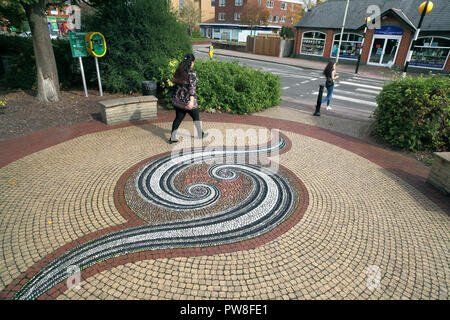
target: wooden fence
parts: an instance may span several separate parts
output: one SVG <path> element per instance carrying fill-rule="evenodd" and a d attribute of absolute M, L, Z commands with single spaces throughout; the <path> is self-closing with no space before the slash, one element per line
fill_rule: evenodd
<path fill-rule="evenodd" d="M 263 35 L 259 35 L 255 37 L 247 36 L 247 52 L 252 52 L 256 54 L 274 56 L 278 57 L 280 53 L 280 45 L 281 39 L 279 36 Z"/>

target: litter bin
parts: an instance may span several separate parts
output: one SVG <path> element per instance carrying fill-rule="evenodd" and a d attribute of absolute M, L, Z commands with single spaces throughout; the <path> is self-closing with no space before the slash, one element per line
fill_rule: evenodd
<path fill-rule="evenodd" d="M 152 95 L 155 96 L 156 94 L 156 90 L 157 86 L 155 81 L 143 81 L 142 84 L 142 91 L 144 96 Z"/>

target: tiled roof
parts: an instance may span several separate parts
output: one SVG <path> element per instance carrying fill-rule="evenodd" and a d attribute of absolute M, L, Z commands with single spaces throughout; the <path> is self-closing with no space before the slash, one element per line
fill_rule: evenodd
<path fill-rule="evenodd" d="M 403 19 L 407 24 L 412 24 L 417 27 L 420 19 L 419 6 L 424 0 L 350 0 L 349 7 L 345 27 L 347 29 L 357 29 L 364 24 L 364 18 L 373 14 L 373 12 L 366 12 L 370 5 L 378 5 L 382 14 L 390 9 L 400 9 L 395 10 L 399 17 Z M 308 11 L 304 16 L 295 26 L 300 27 L 325 28 L 329 29 L 341 28 L 343 20 L 346 4 L 346 0 L 330 0 Z M 427 13 L 422 23 L 421 31 L 450 31 L 450 0 L 433 0 L 433 10 Z"/>

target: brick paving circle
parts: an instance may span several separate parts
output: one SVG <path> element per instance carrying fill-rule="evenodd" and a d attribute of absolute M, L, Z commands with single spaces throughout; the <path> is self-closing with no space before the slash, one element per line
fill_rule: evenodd
<path fill-rule="evenodd" d="M 448 299 L 448 238 L 449 221 L 446 200 L 418 182 L 409 171 L 416 165 L 356 140 L 315 128 L 282 120 L 271 121 L 269 126 L 263 117 L 225 117 L 219 119 L 204 115 L 204 129 L 279 127 L 289 141 L 289 150 L 279 156 L 280 165 L 301 184 L 298 198 L 308 199 L 300 206 L 306 211 L 278 231 L 215 251 L 210 249 L 169 249 L 164 252 L 148 251 L 112 258 L 82 271 L 81 289 L 67 290 L 65 283 L 61 283 L 39 298 L 78 299 L 211 299 L 217 298 L 238 299 L 416 299 Z M 117 195 L 116 185 L 126 171 L 149 158 L 170 152 L 172 147 L 165 142 L 171 125 L 164 116 L 156 121 L 134 125 L 123 125 L 107 130 L 91 127 L 92 133 L 74 137 L 58 144 L 47 142 L 49 147 L 26 155 L 19 159 L 6 156 L 5 164 L 0 170 L 0 213 L 0 233 L 3 256 L 0 262 L 0 289 L 2 298 L 10 298 L 47 264 L 76 246 L 120 230 L 146 223 L 135 214 L 118 208 L 128 206 Z M 370 266 L 377 266 L 380 278 L 379 288 L 369 288 Z M 185 185 L 181 180 L 174 182 Z M 389 160 L 389 166 L 382 163 Z"/>

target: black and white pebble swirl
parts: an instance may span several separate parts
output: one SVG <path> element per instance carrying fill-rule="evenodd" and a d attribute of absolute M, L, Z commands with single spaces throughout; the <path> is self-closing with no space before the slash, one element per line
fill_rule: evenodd
<path fill-rule="evenodd" d="M 208 170 L 209 176 L 221 180 L 234 180 L 240 174 L 246 175 L 251 179 L 253 186 L 248 196 L 238 205 L 211 216 L 182 221 L 174 221 L 136 227 L 109 234 L 81 245 L 67 252 L 49 264 L 38 273 L 15 294 L 14 299 L 35 299 L 68 277 L 67 270 L 69 266 L 78 266 L 81 270 L 112 257 L 134 252 L 159 249 L 214 246 L 242 241 L 268 232 L 284 221 L 296 207 L 295 190 L 282 176 L 256 164 L 240 163 L 236 162 L 213 165 Z M 190 184 L 180 191 L 173 187 L 174 178 L 187 164 L 214 158 L 225 157 L 228 152 L 249 154 L 280 150 L 286 145 L 281 135 L 279 140 L 272 144 L 256 148 L 243 148 L 232 150 L 192 150 L 177 157 L 170 155 L 153 161 L 142 168 L 136 178 L 136 186 L 143 198 L 159 206 L 183 210 L 190 210 L 210 205 L 220 197 L 220 192 L 215 186 L 199 183 Z"/>

